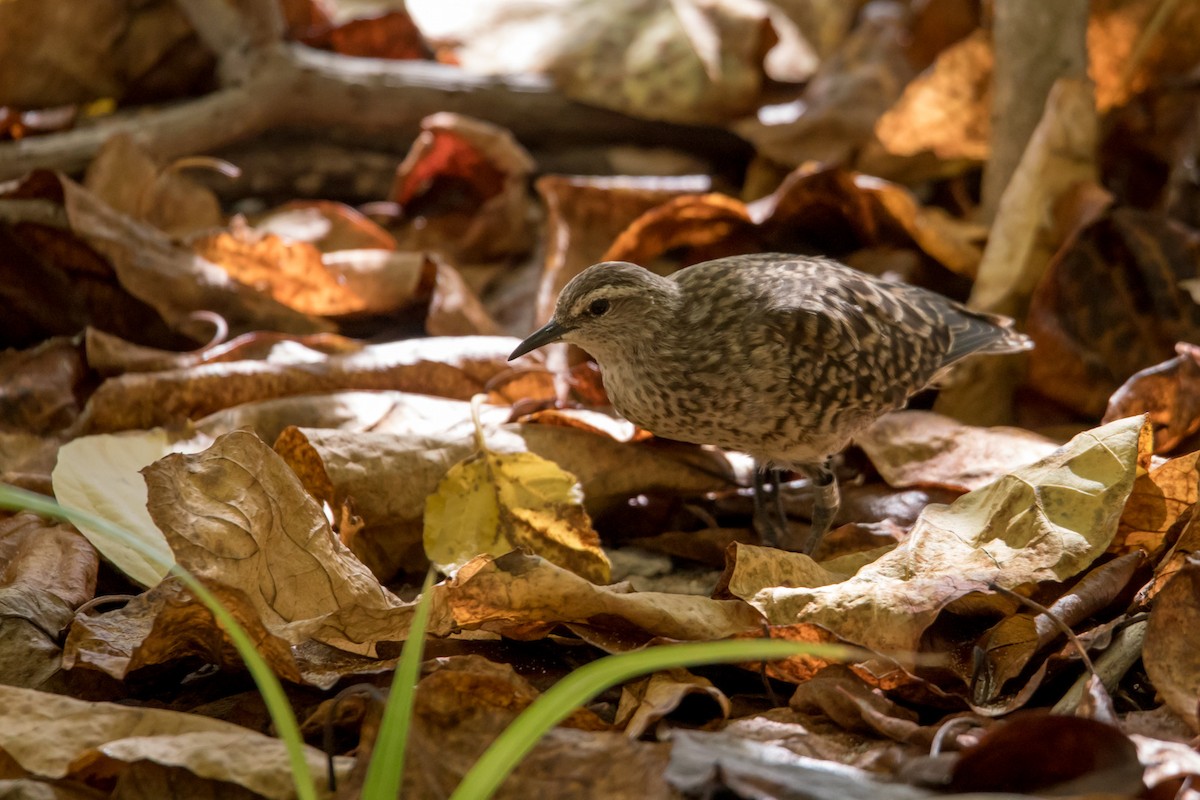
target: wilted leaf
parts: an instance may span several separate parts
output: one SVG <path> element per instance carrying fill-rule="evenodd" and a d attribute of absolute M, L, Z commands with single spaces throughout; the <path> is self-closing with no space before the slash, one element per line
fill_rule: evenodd
<path fill-rule="evenodd" d="M 308 242 L 287 240 L 274 234 L 255 231 L 236 217 L 228 230 L 216 232 L 193 239 L 190 244 L 201 258 L 218 266 L 238 283 L 252 287 L 297 312 L 319 316 L 349 315 L 367 309 L 367 300 L 349 290 L 323 263 L 320 251 Z"/>
<path fill-rule="evenodd" d="M 333 50 L 338 53 L 351 56 L 400 60 L 411 60 L 428 59 L 432 55 L 408 13 L 401 6 L 400 10 L 392 11 L 374 17 L 351 20 L 332 29 L 328 35 Z"/>
<path fill-rule="evenodd" d="M 1154 554 L 1162 544 L 1165 535 L 1200 498 L 1200 472 L 1197 465 L 1200 460 L 1200 450 L 1173 459 L 1137 477 L 1121 519 L 1117 538 L 1114 545 L 1123 549 L 1138 548 Z"/>
<path fill-rule="evenodd" d="M 60 180 L 65 200 L 65 206 L 73 232 L 110 261 L 122 288 L 154 309 L 170 327 L 177 329 L 183 327 L 193 311 L 206 310 L 220 314 L 234 330 L 265 329 L 296 333 L 307 333 L 333 329 L 329 323 L 286 307 L 268 294 L 233 280 L 227 272 L 196 255 L 189 247 L 176 243 L 156 228 L 115 211 L 81 186 L 62 176 Z"/>
<path fill-rule="evenodd" d="M 1075 717 L 1028 712 L 990 730 L 977 745 L 965 751 L 955 766 L 951 791 L 963 793 L 980 792 L 1056 794 L 1055 786 L 1069 794 L 1111 793 L 1121 795 L 1139 794 L 1142 790 L 1142 769 L 1135 746 L 1118 728 L 1097 721 Z"/>
<path fill-rule="evenodd" d="M 501 332 L 500 327 L 490 315 L 479 298 L 464 280 L 461 274 L 450 265 L 439 261 L 436 266 L 436 276 L 425 325 L 427 333 L 434 336 L 496 335 Z"/>
<path fill-rule="evenodd" d="M 611 567 L 582 505 L 582 493 L 576 478 L 550 461 L 529 453 L 500 454 L 488 449 L 481 430 L 477 433 L 481 451 L 452 467 L 426 502 L 424 544 L 427 556 L 442 571 L 452 573 L 479 554 L 501 555 L 515 549 L 529 550 L 596 583 L 608 583 Z"/>
<path fill-rule="evenodd" d="M 79 401 L 76 395 L 81 389 L 85 374 L 77 344 L 66 338 L 55 337 L 25 351 L 0 351 L 0 374 L 5 378 L 0 384 L 0 430 L 43 434 L 67 428 L 79 414 Z"/>
<path fill-rule="evenodd" d="M 392 392 L 374 399 L 391 403 L 387 410 L 372 404 L 359 425 L 347 425 L 345 430 L 288 429 L 275 444 L 312 494 L 337 508 L 350 501 L 366 526 L 344 542 L 379 576 L 386 580 L 400 570 L 423 571 L 426 567 L 421 549 L 426 501 L 451 465 L 469 456 L 474 448 L 469 406 L 462 402 Z M 481 411 L 489 444 L 496 452 L 512 453 L 531 452 L 558 464 L 581 480 L 587 512 L 595 515 L 644 491 L 664 491 L 688 496 L 730 487 L 733 476 L 723 454 L 687 447 L 638 446 L 580 426 L 508 424 L 509 408 L 486 406 Z M 213 432 L 222 432 L 253 421 L 241 415 Z M 562 414 L 591 419 L 586 412 L 566 411 Z M 364 462 L 374 465 L 370 470 L 361 469 Z"/>
<path fill-rule="evenodd" d="M 242 591 L 268 630 L 295 645 L 311 638 L 354 653 L 375 655 L 377 642 L 404 640 L 413 609 L 380 585 L 368 570 L 336 539 L 320 509 L 279 456 L 253 434 L 238 431 L 221 437 L 206 451 L 193 455 L 171 455 L 143 470 L 149 491 L 148 510 L 169 541 L 178 562 L 193 574 Z"/>
<path fill-rule="evenodd" d="M 987 159 L 989 149 L 992 69 L 994 59 L 989 32 L 981 29 L 944 50 L 932 66 L 909 83 L 896 103 L 878 118 L 874 132 L 887 152 L 899 156 L 914 156 L 927 152 L 943 161 L 966 160 L 981 162 Z"/>
<path fill-rule="evenodd" d="M 731 594 L 751 601 L 774 624 L 805 622 L 820 624 L 847 641 L 888 652 L 913 653 L 923 632 L 946 604 L 969 593 L 983 591 L 992 583 L 1008 587 L 1046 580 L 1062 580 L 1083 570 L 1108 546 L 1136 474 L 1143 419 L 1133 417 L 1081 434 L 1051 455 L 965 495 L 949 506 L 929 505 L 901 546 L 860 569 L 852 578 L 837 583 L 835 576 L 805 565 L 803 556 L 796 556 L 797 573 L 766 584 L 758 574 L 744 579 L 735 561 L 728 583 Z M 738 544 L 735 553 L 754 549 Z"/>
<path fill-rule="evenodd" d="M 855 443 L 865 451 L 874 466 L 889 485 L 899 488 L 924 485 L 938 486 L 965 491 L 980 488 L 1016 468 L 1040 459 L 1056 449 L 1056 445 L 1046 438 L 1022 429 L 1001 427 L 988 428 L 965 425 L 950 418 L 924 411 L 899 411 L 885 415 L 869 428 L 855 437 Z"/>
<path fill-rule="evenodd" d="M 346 250 L 374 249 L 392 251 L 396 249 L 395 238 L 359 211 L 345 204 L 329 201 L 292 201 L 250 219 L 255 230 L 265 234 L 273 234 L 287 240 L 312 244 L 323 254 Z"/>

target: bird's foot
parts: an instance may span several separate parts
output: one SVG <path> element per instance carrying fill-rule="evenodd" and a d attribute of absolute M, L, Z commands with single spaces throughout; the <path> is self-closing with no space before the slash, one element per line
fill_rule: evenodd
<path fill-rule="evenodd" d="M 786 548 L 792 539 L 782 492 L 783 477 L 780 470 L 766 466 L 761 466 L 755 471 L 754 490 L 754 509 L 753 526 L 766 546 Z"/>
<path fill-rule="evenodd" d="M 806 554 L 812 554 L 828 531 L 832 528 L 833 521 L 840 507 L 840 492 L 836 477 L 828 462 L 818 465 L 812 465 L 801 469 L 809 477 L 813 494 L 813 507 L 810 532 L 800 551 Z"/>

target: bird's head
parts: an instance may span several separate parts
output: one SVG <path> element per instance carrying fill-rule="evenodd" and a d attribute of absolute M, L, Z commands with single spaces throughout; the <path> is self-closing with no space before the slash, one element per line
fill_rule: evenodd
<path fill-rule="evenodd" d="M 637 265 L 625 262 L 603 262 L 589 267 L 570 281 L 561 291 L 551 321 L 526 338 L 509 356 L 511 360 L 552 342 L 564 341 L 577 345 L 598 358 L 642 336 L 657 318 L 671 308 L 679 290 L 675 283 Z"/>

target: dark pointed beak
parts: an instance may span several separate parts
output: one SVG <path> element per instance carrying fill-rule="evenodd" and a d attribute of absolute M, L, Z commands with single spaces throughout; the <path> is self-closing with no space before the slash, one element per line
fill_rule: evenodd
<path fill-rule="evenodd" d="M 517 346 L 507 359 L 511 361 L 544 345 L 559 341 L 571 329 L 551 320 L 550 322 L 530 335 Z"/>

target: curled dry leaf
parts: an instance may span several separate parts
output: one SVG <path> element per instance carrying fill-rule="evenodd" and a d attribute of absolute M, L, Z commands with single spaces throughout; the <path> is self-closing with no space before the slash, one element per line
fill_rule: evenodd
<path fill-rule="evenodd" d="M 795 556 L 797 574 L 765 583 L 763 574 L 740 570 L 741 544 L 735 550 L 727 590 L 758 607 L 773 625 L 806 622 L 820 624 L 847 641 L 885 652 L 911 654 L 917 650 L 922 634 L 945 605 L 972 592 L 984 591 L 993 583 L 1009 587 L 1045 580 L 1062 580 L 1084 570 L 1109 544 L 1136 475 L 1140 445 L 1148 447 L 1144 419 L 1131 417 L 1081 434 L 1047 457 L 965 495 L 948 506 L 928 506 L 902 545 L 862 568 L 850 579 L 834 583 L 833 576 L 803 564 L 805 556 Z"/>
<path fill-rule="evenodd" d="M 707 679 L 693 674 L 684 669 L 672 669 L 641 678 L 622 687 L 614 724 L 632 739 L 640 738 L 654 724 L 670 715 L 686 703 L 688 727 L 714 728 L 727 720 L 733 707 L 728 697 Z"/>
<path fill-rule="evenodd" d="M 265 234 L 273 234 L 290 241 L 310 243 L 324 254 L 337 251 L 365 249 L 395 251 L 396 245 L 394 237 L 364 214 L 346 204 L 325 200 L 290 202 L 249 219 L 255 230 Z"/>
<path fill-rule="evenodd" d="M 145 469 L 149 512 L 169 542 L 178 562 L 195 575 L 240 590 L 269 631 L 294 645 L 312 639 L 355 653 L 375 655 L 377 642 L 404 640 L 413 610 L 380 585 L 371 573 L 335 538 L 321 510 L 280 457 L 253 434 L 236 432 L 221 436 L 208 450 L 194 455 L 170 455 Z"/>
<path fill-rule="evenodd" d="M 155 373 L 122 375 L 105 381 L 92 395 L 85 409 L 88 432 L 99 432 L 148 427 L 199 418 L 240 404 L 296 395 L 320 393 L 343 389 L 380 390 L 397 389 L 464 400 L 484 390 L 491 379 L 511 368 L 505 359 L 519 341 L 513 338 L 480 336 L 419 339 L 367 346 L 357 352 L 320 358 L 301 352 L 278 356 L 273 363 L 242 361 L 225 364 L 207 364 Z M 518 367 L 539 363 L 536 356 L 513 362 Z"/>
<path fill-rule="evenodd" d="M 913 156 L 928 152 L 941 161 L 986 161 L 989 151 L 991 92 L 991 81 L 994 58 L 989 32 L 980 29 L 949 47 L 939 55 L 932 66 L 909 83 L 896 103 L 880 116 L 875 126 L 875 133 L 884 150 L 895 156 Z"/>
<path fill-rule="evenodd" d="M 1200 450 L 1168 461 L 1138 476 L 1121 518 L 1118 534 L 1113 546 L 1119 550 L 1138 548 L 1153 554 L 1159 550 L 1167 533 L 1200 498 Z"/>
<path fill-rule="evenodd" d="M 323 264 L 320 251 L 308 242 L 287 240 L 275 234 L 256 231 L 235 217 L 229 229 L 197 237 L 191 241 L 191 246 L 202 259 L 217 265 L 236 281 L 264 293 L 280 303 L 301 313 L 317 316 L 345 315 L 365 311 L 367 300 L 350 290 Z"/>
<path fill-rule="evenodd" d="M 242 661 L 228 636 L 213 617 L 211 611 L 176 578 L 168 578 L 118 609 L 102 613 L 93 612 L 75 617 L 64 644 L 63 665 L 66 669 L 85 667 L 99 670 L 121 681 L 140 668 L 168 664 L 192 657 L 227 670 L 241 670 Z M 277 675 L 294 683 L 302 683 L 303 677 L 287 642 L 267 630 L 242 592 L 208 581 L 207 587 L 233 615 L 254 641 L 256 648 Z"/>
<path fill-rule="evenodd" d="M 42 434 L 63 430 L 73 423 L 79 412 L 77 393 L 82 391 L 86 365 L 81 361 L 78 345 L 66 337 L 55 337 L 27 350 L 0 350 L 0 374 L 5 378 L 0 384 L 0 431 Z"/>
<path fill-rule="evenodd" d="M 281 740 L 252 731 L 241 726 L 195 714 L 115 704 L 87 702 L 64 696 L 0 685 L 0 750 L 26 772 L 44 779 L 60 779 L 74 775 L 77 768 L 82 768 L 79 778 L 91 772 L 83 767 L 103 757 L 101 748 L 113 747 L 113 757 L 140 749 L 141 757 L 170 758 L 201 776 L 244 786 L 267 797 L 283 799 L 295 796 L 285 746 Z M 304 755 L 314 776 L 323 773 L 327 759 L 319 750 L 305 746 Z M 92 785 L 111 787 L 114 776 L 124 771 L 118 766 Z M 337 758 L 334 767 L 343 774 L 349 760 Z"/>
<path fill-rule="evenodd" d="M 1130 377 L 1110 398 L 1104 417 L 1105 422 L 1146 412 L 1155 427 L 1155 452 L 1160 453 L 1170 452 L 1186 438 L 1200 429 L 1200 347 L 1180 341 L 1175 347 L 1178 356 L 1157 365 L 1141 370 Z"/>
<path fill-rule="evenodd" d="M 449 112 L 440 112 L 421 120 L 422 131 L 398 169 L 390 198 L 404 210 L 404 228 L 396 232 L 403 250 L 440 252 L 455 263 L 493 261 L 528 251 L 533 240 L 527 183 L 535 165 L 530 155 L 507 130 L 484 121 Z"/>
<path fill-rule="evenodd" d="M 791 172 L 772 194 L 748 204 L 723 194 L 681 195 L 647 211 L 621 232 L 603 256 L 603 260 L 628 260 L 666 274 L 677 266 L 729 255 L 760 251 L 799 252 L 817 251 L 837 256 L 867 247 L 918 249 L 953 271 L 972 275 L 979 263 L 978 228 L 954 222 L 940 212 L 920 206 L 907 188 L 838 168 L 819 169 L 805 166 Z M 669 253 L 668 263 L 659 262 Z"/>
<path fill-rule="evenodd" d="M 223 220 L 219 202 L 213 192 L 178 171 L 159 163 L 127 134 L 118 134 L 106 142 L 88 166 L 83 185 L 115 211 L 134 219 L 146 222 L 176 238 L 221 225 Z"/>
<path fill-rule="evenodd" d="M 741 600 L 715 600 L 698 596 L 647 592 L 625 593 L 618 588 L 598 586 L 537 556 L 514 552 L 498 558 L 483 556 L 462 567 L 456 577 L 440 588 L 442 614 L 431 617 L 431 631 L 444 634 L 457 628 L 490 630 L 498 633 L 543 635 L 560 623 L 580 623 L 623 632 L 632 649 L 656 637 L 686 641 L 707 641 L 761 628 L 762 616 Z"/>
<path fill-rule="evenodd" d="M 479 298 L 466 282 L 458 271 L 448 264 L 437 260 L 435 282 L 425 323 L 426 332 L 434 336 L 496 335 L 501 332 L 500 327 L 490 315 Z"/>
<path fill-rule="evenodd" d="M 1019 428 L 969 426 L 945 416 L 925 411 L 898 411 L 886 415 L 854 439 L 856 444 L 866 452 L 873 465 L 889 485 L 898 488 L 914 486 L 936 486 L 963 491 L 970 491 L 981 487 L 1017 468 L 1043 458 L 1056 449 L 1056 445 L 1044 437 Z"/>

